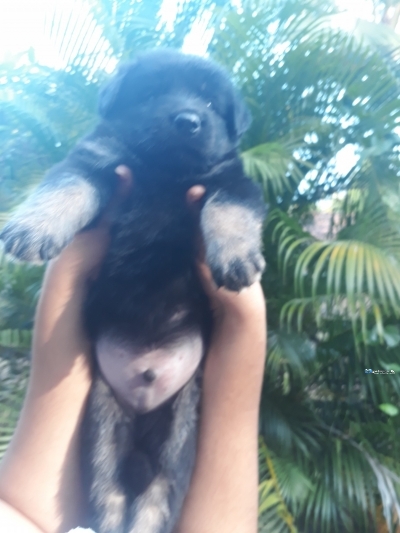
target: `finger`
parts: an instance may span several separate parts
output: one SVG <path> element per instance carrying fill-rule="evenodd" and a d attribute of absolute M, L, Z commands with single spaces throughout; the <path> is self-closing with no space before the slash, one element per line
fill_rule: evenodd
<path fill-rule="evenodd" d="M 115 172 L 119 179 L 117 190 L 117 195 L 125 196 L 129 192 L 132 187 L 133 183 L 133 175 L 131 170 L 127 166 L 123 165 L 119 165 L 115 170 Z"/>
<path fill-rule="evenodd" d="M 133 176 L 132 172 L 126 165 L 121 165 L 115 168 L 115 173 L 117 176 L 118 181 L 116 191 L 114 195 L 105 210 L 104 213 L 99 222 L 99 226 L 110 226 L 112 220 L 112 216 L 113 212 L 116 208 L 127 195 L 130 191 L 133 186 Z"/>
<path fill-rule="evenodd" d="M 187 202 L 191 211 L 198 215 L 200 210 L 200 201 L 204 195 L 206 191 L 205 186 L 197 185 L 190 188 L 187 192 L 186 196 Z M 204 262 L 205 253 L 203 240 L 200 230 L 196 237 L 196 242 L 197 256 L 199 263 Z"/>
<path fill-rule="evenodd" d="M 205 187 L 200 185 L 197 185 L 192 187 L 187 191 L 186 198 L 189 205 L 189 206 L 193 206 L 198 202 L 199 202 L 204 195 L 206 191 Z"/>
<path fill-rule="evenodd" d="M 207 264 L 202 260 L 197 260 L 196 262 L 200 280 L 206 293 L 211 298 L 215 292 L 218 288 L 213 279 L 211 271 Z"/>
<path fill-rule="evenodd" d="M 196 185 L 192 187 L 187 191 L 187 200 L 189 204 L 192 204 L 198 201 L 202 198 L 206 191 L 205 187 L 200 185 Z"/>

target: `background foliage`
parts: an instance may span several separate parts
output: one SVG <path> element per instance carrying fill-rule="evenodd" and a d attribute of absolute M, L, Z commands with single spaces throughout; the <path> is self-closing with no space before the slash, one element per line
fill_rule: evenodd
<path fill-rule="evenodd" d="M 399 50 L 400 40 L 394 31 L 400 14 L 399 1 L 374 2 L 375 21 L 358 21 L 351 36 L 338 26 L 340 14 L 333 1 L 321 3 L 314 0 L 243 0 L 241 4 L 207 0 L 178 1 L 175 21 L 169 22 L 162 18 L 163 1 L 107 0 L 85 0 L 86 17 L 58 8 L 47 14 L 45 31 L 60 59 L 57 68 L 38 63 L 32 50 L 0 66 L 0 222 L 26 196 L 48 167 L 57 162 L 96 119 L 95 105 L 98 88 L 119 61 L 132 57 L 137 51 L 154 46 L 185 47 L 195 34 L 210 56 L 226 67 L 251 108 L 254 120 L 241 148 L 245 171 L 262 185 L 270 210 L 264 236 L 268 268 L 262 282 L 268 299 L 269 347 L 260 420 L 260 532 L 309 533 L 394 531 L 400 512 L 400 438 L 399 415 L 400 377 L 400 273 Z M 34 306 L 40 289 L 42 268 L 12 263 L 2 257 L 0 267 L 0 451 L 4 450 L 16 421 L 29 369 L 28 351 Z M 365 375 L 365 368 L 395 370 L 395 375 Z"/>

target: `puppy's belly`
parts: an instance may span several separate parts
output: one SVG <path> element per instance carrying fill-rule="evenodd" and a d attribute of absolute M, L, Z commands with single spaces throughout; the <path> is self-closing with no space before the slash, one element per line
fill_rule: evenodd
<path fill-rule="evenodd" d="M 131 342 L 111 336 L 103 336 L 97 341 L 96 350 L 97 359 L 103 376 L 113 390 L 120 403 L 137 413 L 145 413 L 155 409 L 164 403 L 180 390 L 190 379 L 194 374 L 202 358 L 204 350 L 204 344 L 200 331 L 194 331 L 181 337 L 173 343 L 152 349 L 139 348 Z"/>

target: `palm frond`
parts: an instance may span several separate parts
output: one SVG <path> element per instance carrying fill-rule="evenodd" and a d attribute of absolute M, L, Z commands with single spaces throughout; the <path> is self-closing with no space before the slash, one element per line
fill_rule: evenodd
<path fill-rule="evenodd" d="M 345 295 L 345 299 L 341 302 L 352 319 L 361 319 L 365 329 L 366 323 L 366 313 L 371 310 L 375 316 L 377 326 L 381 327 L 381 310 L 388 314 L 392 313 L 398 317 L 400 313 L 400 267 L 396 260 L 378 247 L 363 242 L 350 240 L 348 241 L 337 241 L 333 243 L 314 243 L 304 250 L 297 261 L 294 275 L 296 287 L 300 295 L 305 295 L 307 273 L 310 271 L 311 293 L 314 298 L 319 294 L 325 294 L 329 297 L 333 296 L 336 304 L 341 296 Z"/>
<path fill-rule="evenodd" d="M 260 501 L 259 502 L 259 519 L 260 531 L 263 533 L 273 532 L 292 533 L 297 533 L 297 529 L 295 525 L 294 518 L 287 508 L 285 501 L 282 495 L 277 476 L 275 472 L 274 462 L 263 438 L 260 438 L 260 462 L 265 464 L 261 468 L 263 478 L 259 486 Z"/>
<path fill-rule="evenodd" d="M 300 379 L 303 382 L 307 374 L 307 368 L 315 358 L 315 345 L 305 334 L 289 333 L 286 331 L 275 331 L 270 328 L 268 335 L 268 356 L 266 366 L 266 372 L 272 382 L 281 383 L 282 390 L 282 394 L 288 394 L 291 390 L 293 386 L 292 381 L 296 382 Z"/>
<path fill-rule="evenodd" d="M 101 27 L 91 12 L 90 3 L 76 1 L 67 7 L 58 5 L 47 11 L 44 23 L 44 36 L 51 45 L 55 55 L 54 59 L 56 68 L 66 69 L 70 72 L 79 70 L 87 77 L 91 77 L 100 69 L 112 69 L 116 63 L 114 52 Z"/>
<path fill-rule="evenodd" d="M 245 152 L 255 147 L 284 143 L 288 135 L 302 125 L 305 130 L 296 147 L 292 147 L 292 152 L 275 148 L 276 168 L 284 168 L 291 156 L 296 159 L 295 165 L 305 177 L 308 187 L 293 193 L 286 201 L 287 206 L 299 197 L 305 202 L 323 197 L 340 188 L 345 188 L 360 175 L 358 167 L 343 174 L 336 163 L 338 155 L 344 147 L 351 145 L 369 157 L 374 156 L 370 149 L 373 143 L 383 145 L 385 155 L 391 152 L 393 144 L 385 142 L 389 133 L 395 130 L 400 111 L 397 98 L 398 90 L 397 76 L 378 53 L 361 44 L 340 30 L 332 30 L 329 20 L 332 14 L 332 4 L 317 7 L 314 2 L 297 3 L 288 1 L 270 0 L 267 8 L 259 1 L 244 2 L 243 9 L 226 13 L 223 22 L 215 32 L 211 48 L 212 55 L 229 67 L 253 112 L 254 122 L 244 141 Z M 260 153 L 252 154 L 253 158 L 253 173 L 265 181 L 272 176 L 282 191 L 282 170 L 273 174 Z M 265 194 L 271 200 L 269 191 Z"/>
<path fill-rule="evenodd" d="M 269 447 L 275 452 L 280 451 L 280 455 L 284 455 L 296 453 L 306 458 L 310 458 L 320 450 L 322 439 L 322 432 L 316 417 L 304 395 L 294 390 L 284 396 L 280 391 L 271 392 L 274 385 L 266 378 L 261 406 L 260 430 Z"/>
<path fill-rule="evenodd" d="M 376 48 L 382 52 L 383 56 L 390 60 L 393 55 L 396 59 L 400 46 L 400 39 L 398 34 L 386 24 L 377 24 L 368 20 L 359 18 L 355 22 L 354 26 L 352 30 L 352 35 L 360 42 L 372 48 Z"/>
<path fill-rule="evenodd" d="M 397 219 L 392 219 L 388 210 L 377 191 L 371 186 L 367 194 L 362 195 L 358 201 L 358 205 L 354 210 L 354 193 L 353 196 L 353 208 L 352 212 L 348 212 L 346 224 L 337 234 L 338 239 L 355 240 L 374 245 L 378 243 L 379 247 L 391 256 L 398 260 L 400 259 L 400 233 Z M 347 209 L 350 208 L 347 201 Z"/>
<path fill-rule="evenodd" d="M 294 462 L 288 456 L 280 457 L 266 446 L 265 440 L 261 438 L 261 456 L 265 461 L 265 467 L 260 468 L 261 475 L 266 476 L 269 471 L 274 478 L 274 482 L 280 493 L 281 497 L 290 509 L 296 513 L 303 504 L 311 492 L 316 489 L 308 473 L 303 472 L 304 464 Z"/>
<path fill-rule="evenodd" d="M 353 460 L 358 456 L 360 461 L 365 461 L 369 466 L 370 470 L 375 478 L 375 483 L 379 491 L 383 507 L 384 516 L 388 525 L 391 529 L 393 524 L 400 516 L 400 477 L 379 461 L 379 459 L 368 451 L 361 445 L 348 436 L 331 428 L 328 430 L 332 432 L 345 444 L 353 448 Z M 370 506 L 368 500 L 374 498 L 368 485 L 371 476 L 365 470 L 358 468 L 358 477 L 348 475 L 346 481 L 346 486 L 349 496 L 357 499 L 365 510 Z M 351 470 L 351 463 L 349 462 L 351 454 L 347 453 L 348 468 L 347 473 L 350 474 Z"/>
<path fill-rule="evenodd" d="M 29 361 L 24 353 L 0 347 L 0 457 L 3 455 L 11 439 L 16 426 L 24 397 L 27 384 L 29 369 Z"/>
<path fill-rule="evenodd" d="M 0 348 L 10 348 L 22 350 L 30 348 L 32 339 L 32 330 L 16 330 L 4 329 L 0 331 Z"/>
<path fill-rule="evenodd" d="M 14 433 L 22 403 L 18 398 L 14 399 L 8 394 L 8 406 L 6 407 L 4 403 L 0 402 L 0 460 L 6 451 Z"/>
<path fill-rule="evenodd" d="M 280 209 L 275 209 L 270 212 L 268 219 L 268 225 L 272 227 L 271 241 L 278 243 L 277 255 L 278 259 L 278 266 L 282 269 L 284 280 L 286 276 L 290 260 L 298 249 L 304 249 L 316 240 L 311 234 L 305 231 L 299 221 L 295 218 L 290 216 Z"/>
<path fill-rule="evenodd" d="M 265 198 L 267 202 L 280 197 L 286 192 L 295 191 L 301 181 L 304 177 L 304 170 L 300 168 L 300 164 L 307 169 L 313 168 L 307 161 L 301 161 L 294 153 L 295 148 L 298 148 L 299 143 L 281 141 L 279 142 L 271 142 L 256 146 L 242 152 L 241 156 L 243 161 L 245 173 L 263 186 Z"/>
<path fill-rule="evenodd" d="M 21 332 L 21 340 L 25 343 L 27 338 L 26 334 L 22 332 L 26 330 L 30 330 L 33 324 L 33 313 L 38 299 L 44 271 L 44 267 L 34 265 L 13 263 L 0 255 L 0 331 L 11 331 L 5 335 L 9 335 L 12 339 L 12 331 L 17 330 Z"/>
<path fill-rule="evenodd" d="M 328 242 L 315 241 L 300 226 L 297 222 L 290 221 L 290 217 L 274 212 L 271 219 L 275 224 L 273 236 L 278 242 L 278 254 L 285 276 L 292 260 L 294 288 L 299 297 L 286 304 L 281 314 L 290 322 L 296 313 L 300 326 L 305 309 L 312 305 L 318 317 L 341 314 L 355 321 L 361 320 L 362 328 L 365 334 L 369 314 L 373 314 L 381 335 L 383 326 L 382 315 L 392 313 L 396 316 L 400 316 L 400 264 L 398 260 L 400 249 L 400 234 L 389 222 L 379 205 L 377 209 L 366 211 L 363 217 L 359 217 L 358 223 L 343 229 L 338 235 L 344 239 Z"/>

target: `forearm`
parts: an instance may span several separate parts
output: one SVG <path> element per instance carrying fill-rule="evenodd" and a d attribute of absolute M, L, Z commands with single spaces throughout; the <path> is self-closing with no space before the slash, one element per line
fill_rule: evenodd
<path fill-rule="evenodd" d="M 265 313 L 259 312 L 248 318 L 229 317 L 218 329 L 218 335 L 213 341 L 206 363 L 197 460 L 193 479 L 185 504 L 178 533 L 257 533 L 258 483 L 258 413 L 263 374 L 266 345 Z"/>
<path fill-rule="evenodd" d="M 19 513 L 16 509 L 12 507 L 7 503 L 0 500 L 0 523 L 1 531 L 7 533 L 43 533 L 43 531 L 38 528 L 24 516 Z"/>
<path fill-rule="evenodd" d="M 81 329 L 81 310 L 85 292 L 83 284 L 78 283 L 72 271 L 65 271 L 59 261 L 48 269 L 35 320 L 35 331 L 33 343 L 31 377 L 24 405 L 15 435 L 0 468 L 0 498 L 12 506 L 46 532 L 65 531 L 76 524 L 80 516 L 80 483 L 78 467 L 78 430 L 91 381 L 87 355 L 89 347 Z"/>

